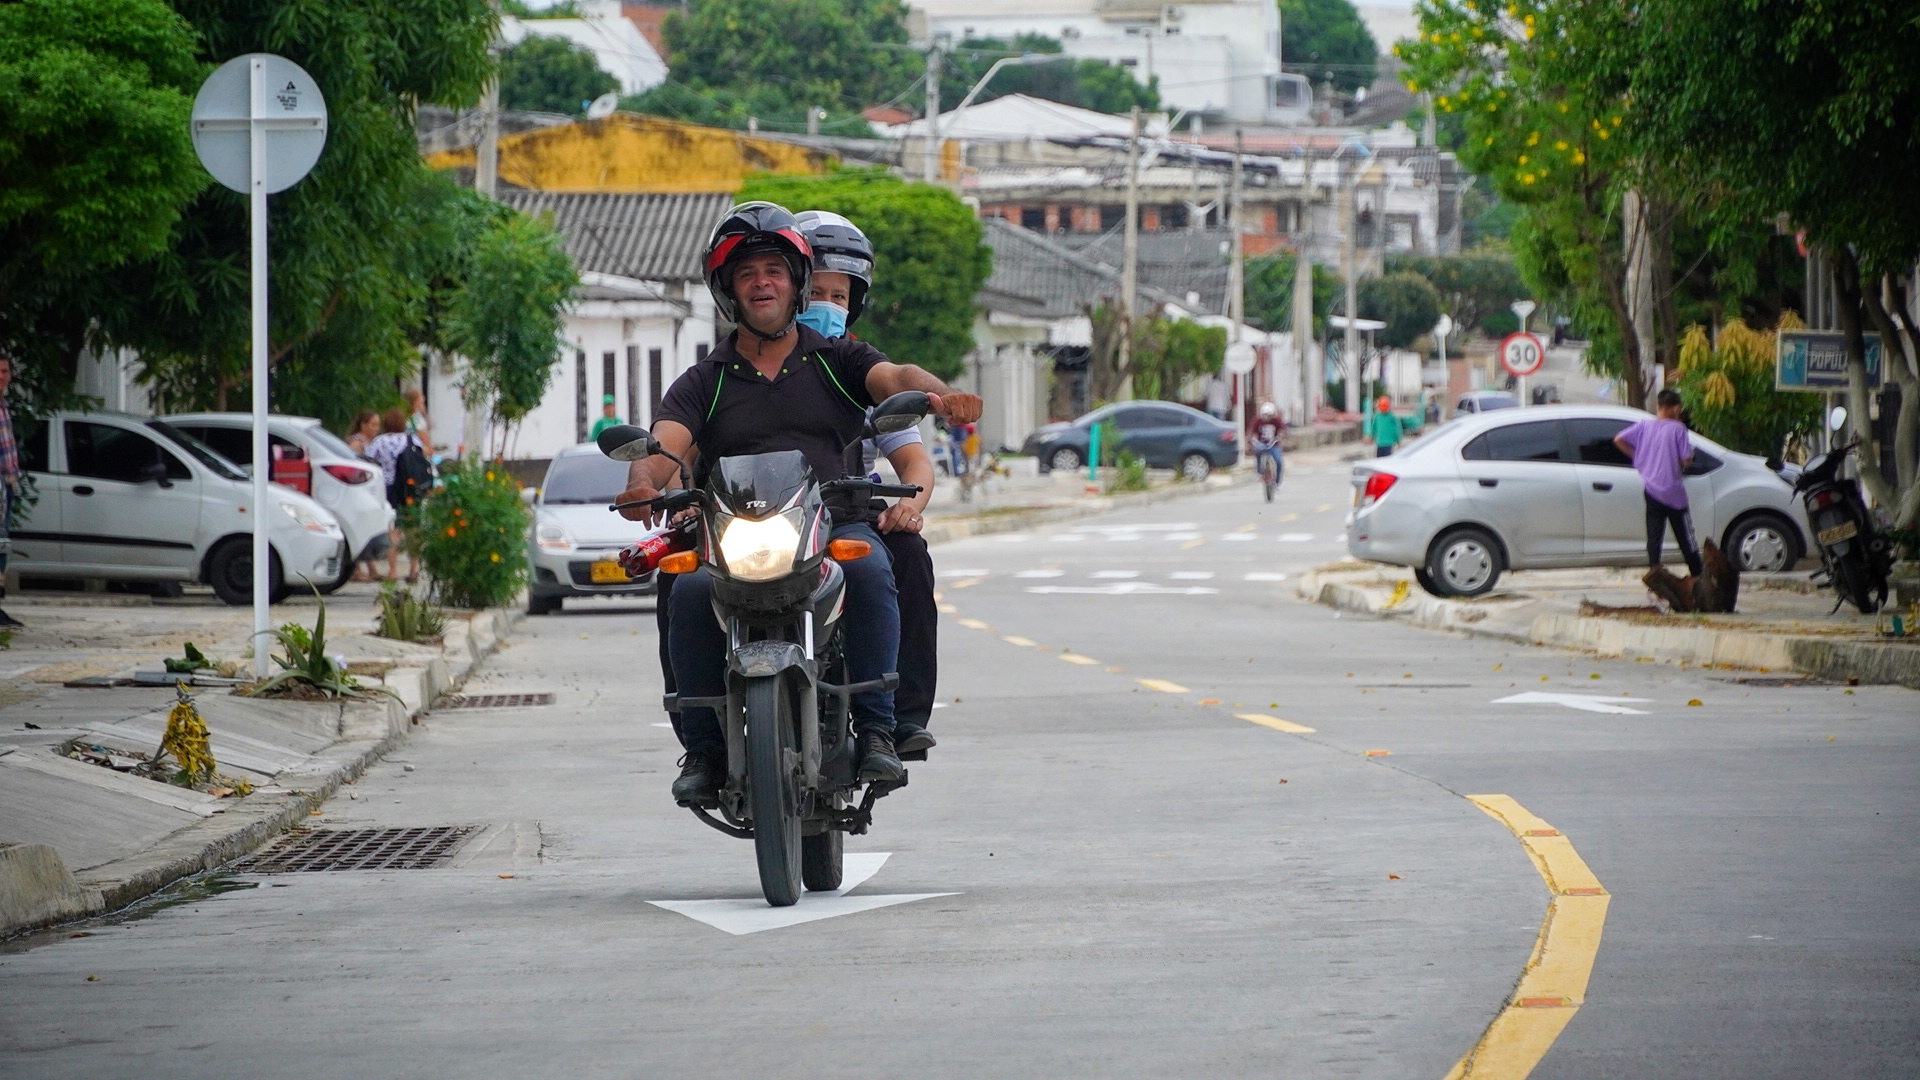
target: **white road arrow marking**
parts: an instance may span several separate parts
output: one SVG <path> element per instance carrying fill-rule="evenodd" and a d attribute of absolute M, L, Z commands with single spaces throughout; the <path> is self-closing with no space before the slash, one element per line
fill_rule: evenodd
<path fill-rule="evenodd" d="M 1229 533 L 1220 537 L 1221 541 L 1234 542 L 1248 542 L 1256 540 L 1257 536 L 1251 533 Z"/>
<path fill-rule="evenodd" d="M 677 901 L 647 901 L 654 906 L 678 913 L 733 935 L 738 936 L 928 899 L 956 895 L 952 892 L 853 897 L 846 895 L 878 872 L 891 853 L 846 853 L 843 858 L 843 884 L 841 889 L 824 893 L 805 892 L 794 906 L 772 908 L 762 898 Z"/>
<path fill-rule="evenodd" d="M 1555 704 L 1583 711 L 1607 714 L 1647 715 L 1647 711 L 1626 707 L 1622 702 L 1650 703 L 1650 699 L 1643 699 L 1627 697 L 1602 697 L 1590 695 L 1530 691 L 1495 700 L 1493 704 Z"/>

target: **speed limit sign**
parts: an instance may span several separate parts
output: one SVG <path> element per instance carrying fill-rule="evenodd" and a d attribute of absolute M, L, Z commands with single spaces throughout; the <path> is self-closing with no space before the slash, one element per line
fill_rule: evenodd
<path fill-rule="evenodd" d="M 1501 363 L 1508 372 L 1517 377 L 1526 377 L 1539 371 L 1545 360 L 1545 345 L 1537 336 L 1520 331 L 1507 336 L 1501 343 L 1499 353 Z"/>

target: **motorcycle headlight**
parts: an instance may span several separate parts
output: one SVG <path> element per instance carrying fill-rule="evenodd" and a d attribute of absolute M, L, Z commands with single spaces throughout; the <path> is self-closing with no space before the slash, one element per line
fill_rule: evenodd
<path fill-rule="evenodd" d="M 334 521 L 315 513 L 310 507 L 291 502 L 280 502 L 281 509 L 301 527 L 309 531 L 323 534 L 335 531 Z"/>
<path fill-rule="evenodd" d="M 541 523 L 536 527 L 535 541 L 542 550 L 558 552 L 571 551 L 575 545 L 573 539 L 561 525 L 550 521 Z"/>
<path fill-rule="evenodd" d="M 728 574 L 738 580 L 756 582 L 771 580 L 790 573 L 795 561 L 799 539 L 798 510 L 791 510 L 776 516 L 759 521 L 730 517 L 724 522 L 719 541 L 719 549 Z"/>

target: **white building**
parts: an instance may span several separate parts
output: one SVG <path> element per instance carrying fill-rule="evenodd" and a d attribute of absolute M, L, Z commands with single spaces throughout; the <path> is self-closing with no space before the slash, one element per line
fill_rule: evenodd
<path fill-rule="evenodd" d="M 913 14 L 923 16 L 935 38 L 947 37 L 957 47 L 972 39 L 992 38 L 1008 42 L 1025 32 L 1060 40 L 1067 55 L 1114 62 L 1129 68 L 1143 85 L 1157 76 L 1162 100 L 1171 109 L 1247 124 L 1300 122 L 1311 103 L 1304 78 L 1281 75 L 1281 18 L 1274 0 L 1184 0 L 1178 4 L 1156 0 L 922 0 L 913 5 Z M 958 87 L 947 98 L 956 104 L 968 88 Z"/>
<path fill-rule="evenodd" d="M 624 17 L 620 0 L 584 0 L 576 6 L 581 14 L 579 18 L 531 19 L 503 16 L 501 20 L 501 41 L 509 47 L 531 36 L 561 38 L 593 52 L 601 68 L 618 79 L 622 95 L 636 94 L 665 82 L 668 72 L 666 62 L 633 22 Z"/>

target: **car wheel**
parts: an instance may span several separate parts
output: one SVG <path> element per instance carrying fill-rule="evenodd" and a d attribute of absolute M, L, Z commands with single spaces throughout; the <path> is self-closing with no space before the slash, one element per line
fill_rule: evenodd
<path fill-rule="evenodd" d="M 1187 454 L 1181 459 L 1180 474 L 1183 479 L 1193 482 L 1201 482 L 1207 479 L 1213 468 L 1211 460 L 1204 454 L 1195 452 Z"/>
<path fill-rule="evenodd" d="M 1072 471 L 1081 467 L 1084 462 L 1082 454 L 1076 449 L 1069 447 L 1063 447 L 1052 451 L 1048 459 L 1050 469 L 1062 471 Z"/>
<path fill-rule="evenodd" d="M 1424 567 L 1415 567 L 1412 572 L 1416 582 L 1428 593 L 1435 596 L 1443 597 L 1447 595 L 1438 584 L 1431 573 Z"/>
<path fill-rule="evenodd" d="M 253 599 L 252 564 L 252 539 L 247 537 L 233 537 L 219 545 L 207 559 L 207 581 L 221 601 L 229 605 L 242 606 L 251 604 Z M 277 603 L 285 599 L 292 589 L 286 585 L 279 556 L 269 549 L 269 603 Z"/>
<path fill-rule="evenodd" d="M 1800 559 L 1797 530 L 1785 519 L 1775 514 L 1761 513 L 1741 519 L 1726 533 L 1724 552 L 1740 572 L 1782 572 L 1791 570 Z"/>
<path fill-rule="evenodd" d="M 1469 597 L 1482 595 L 1491 590 L 1504 569 L 1502 555 L 1497 541 L 1486 531 L 1473 527 L 1461 527 L 1444 534 L 1430 548 L 1426 571 L 1438 588 L 1436 592 L 1442 596 Z"/>
<path fill-rule="evenodd" d="M 528 596 L 527 611 L 529 615 L 546 615 L 553 614 L 559 611 L 562 605 L 561 597 L 539 595 L 530 592 Z"/>

